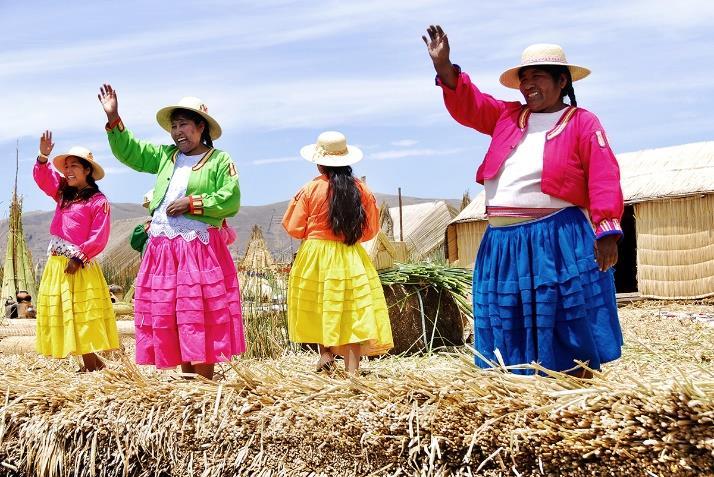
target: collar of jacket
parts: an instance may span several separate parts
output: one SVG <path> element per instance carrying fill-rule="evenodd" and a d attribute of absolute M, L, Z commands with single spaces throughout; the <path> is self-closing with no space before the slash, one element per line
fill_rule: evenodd
<path fill-rule="evenodd" d="M 562 132 L 565 128 L 577 109 L 577 107 L 571 106 L 567 106 L 557 123 L 551 130 L 546 133 L 546 140 L 551 140 Z M 524 106 L 519 114 L 518 123 L 519 128 L 524 131 L 527 126 L 529 118 L 532 112 L 527 106 Z"/>
<path fill-rule="evenodd" d="M 202 157 L 192 168 L 193 171 L 197 171 L 201 169 L 210 159 L 212 157 L 216 150 L 215 148 L 210 148 Z M 180 152 L 177 147 L 171 157 L 171 161 L 175 164 L 178 153 Z"/>

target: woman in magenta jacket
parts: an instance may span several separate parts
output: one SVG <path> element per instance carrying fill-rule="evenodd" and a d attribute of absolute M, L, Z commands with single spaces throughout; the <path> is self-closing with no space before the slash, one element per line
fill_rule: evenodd
<path fill-rule="evenodd" d="M 446 107 L 456 121 L 493 138 L 477 173 L 476 181 L 484 185 L 489 226 L 479 249 L 475 265 L 473 290 L 476 363 L 484 368 L 497 361 L 499 354 L 506 366 L 537 362 L 549 369 L 568 372 L 587 377 L 590 371 L 576 368 L 579 360 L 593 369 L 620 357 L 623 340 L 616 307 L 613 268 L 617 260 L 617 241 L 622 235 L 620 224 L 623 206 L 618 164 L 595 114 L 577 106 L 573 83 L 589 74 L 589 69 L 567 62 L 561 46 L 537 43 L 524 50 L 520 64 L 505 71 L 499 79 L 504 86 L 520 90 L 525 103 L 501 101 L 481 92 L 458 66 L 451 63 L 448 38 L 440 26 L 430 26 L 423 37 L 437 73 L 437 83 L 442 89 Z"/>

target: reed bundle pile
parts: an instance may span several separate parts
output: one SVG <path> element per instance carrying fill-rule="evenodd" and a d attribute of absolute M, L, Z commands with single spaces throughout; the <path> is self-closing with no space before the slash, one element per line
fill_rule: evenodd
<path fill-rule="evenodd" d="M 479 370 L 466 353 L 380 359 L 368 362 L 368 375 L 354 378 L 311 373 L 314 356 L 290 353 L 274 360 L 242 359 L 225 368 L 220 382 L 187 381 L 176 375 L 136 368 L 126 357 L 103 372 L 79 375 L 68 361 L 44 361 L 31 355 L 0 357 L 0 388 L 5 396 L 0 411 L 0 465 L 5 476 L 116 476 L 323 475 L 358 476 L 369 475 L 459 476 L 474 475 L 629 475 L 714 475 L 714 329 L 705 325 L 664 319 L 655 310 L 632 307 L 622 312 L 627 344 L 624 357 L 589 381 L 543 370 L 544 376 L 516 376 L 503 369 Z"/>

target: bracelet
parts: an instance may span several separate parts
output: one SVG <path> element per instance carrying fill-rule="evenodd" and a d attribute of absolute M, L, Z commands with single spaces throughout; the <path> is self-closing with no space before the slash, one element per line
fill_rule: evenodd
<path fill-rule="evenodd" d="M 108 132 L 112 130 L 119 125 L 122 121 L 120 117 L 117 117 L 114 121 L 110 122 L 108 122 L 105 126 L 105 130 Z M 122 128 L 121 126 L 120 131 L 123 130 L 123 126 Z"/>
<path fill-rule="evenodd" d="M 48 155 L 46 155 L 40 151 L 38 149 L 38 157 L 42 157 L 43 158 L 48 159 Z"/>

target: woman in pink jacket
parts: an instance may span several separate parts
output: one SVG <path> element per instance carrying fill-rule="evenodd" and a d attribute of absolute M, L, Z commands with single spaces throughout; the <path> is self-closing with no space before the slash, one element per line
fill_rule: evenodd
<path fill-rule="evenodd" d="M 119 341 L 115 317 L 107 284 L 96 258 L 104 249 L 108 241 L 110 229 L 110 208 L 107 198 L 100 192 L 96 182 L 104 177 L 104 171 L 87 148 L 74 146 L 68 153 L 53 157 L 54 169 L 47 160 L 54 146 L 51 132 L 45 131 L 40 141 L 39 154 L 32 172 L 37 185 L 58 204 L 50 228 L 49 257 L 40 283 L 36 324 L 36 349 L 39 354 L 62 359 L 70 354 L 83 356 L 84 371 L 96 371 L 105 366 L 95 352 L 119 348 Z"/>
<path fill-rule="evenodd" d="M 613 268 L 618 259 L 617 242 L 622 235 L 620 224 L 623 206 L 618 164 L 609 146 L 603 129 L 595 115 L 577 106 L 573 83 L 589 74 L 590 70 L 567 62 L 562 48 L 557 45 L 537 44 L 524 50 L 520 64 L 504 72 L 499 79 L 504 86 L 520 90 L 526 103 L 501 101 L 481 92 L 458 66 L 451 63 L 448 38 L 440 26 L 431 26 L 423 38 L 434 65 L 448 111 L 460 123 L 492 137 L 491 144 L 477 172 L 477 181 L 484 185 L 489 226 L 479 249 L 474 272 L 473 294 L 476 362 L 479 366 L 491 366 L 499 353 L 506 366 L 536 362 L 547 368 L 589 377 L 590 371 L 576 368 L 579 360 L 594 369 L 621 356 L 622 336 L 616 308 Z"/>

